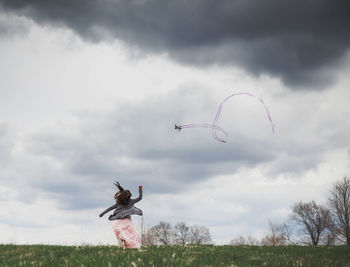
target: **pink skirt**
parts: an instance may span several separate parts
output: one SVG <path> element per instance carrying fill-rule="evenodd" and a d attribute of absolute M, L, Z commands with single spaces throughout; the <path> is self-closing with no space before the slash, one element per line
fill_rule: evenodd
<path fill-rule="evenodd" d="M 141 247 L 141 243 L 137 233 L 134 228 L 133 226 L 130 218 L 125 218 L 123 219 L 113 220 L 112 223 L 113 229 L 116 237 L 121 239 L 123 243 L 124 248 L 139 248 Z"/>

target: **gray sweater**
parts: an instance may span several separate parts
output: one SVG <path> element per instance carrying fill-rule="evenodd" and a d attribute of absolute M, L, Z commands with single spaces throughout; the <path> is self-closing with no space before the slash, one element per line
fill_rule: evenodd
<path fill-rule="evenodd" d="M 133 205 L 142 199 L 142 188 L 139 188 L 139 195 L 138 197 L 134 199 L 130 199 L 129 203 L 126 205 L 115 204 L 112 206 L 108 208 L 99 215 L 101 217 L 106 213 L 114 209 L 114 210 L 113 214 L 109 216 L 109 220 L 114 220 L 126 218 L 130 218 L 131 215 L 138 215 L 142 216 L 143 215 L 142 210 Z"/>

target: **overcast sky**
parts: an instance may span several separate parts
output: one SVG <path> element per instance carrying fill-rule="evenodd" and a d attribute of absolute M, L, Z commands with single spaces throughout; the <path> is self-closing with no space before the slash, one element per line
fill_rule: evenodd
<path fill-rule="evenodd" d="M 315 201 L 325 203 L 329 189 L 334 182 L 350 174 L 350 43 L 349 1 L 303 1 L 253 0 L 217 1 L 111 0 L 40 1 L 0 0 L 0 243 L 101 244 L 116 244 L 108 217 L 99 218 L 98 214 L 113 203 L 115 188 L 112 183 L 117 180 L 137 197 L 137 185 L 144 185 L 144 199 L 136 205 L 143 210 L 145 225 L 152 226 L 162 221 L 203 225 L 209 227 L 215 244 L 223 244 L 240 235 L 264 236 L 268 227 L 268 220 L 282 222 L 289 218 L 290 208 L 297 201 Z M 264 99 L 276 127 L 273 134 L 263 106 L 257 100 L 246 95 L 234 97 L 225 103 L 218 125 L 228 132 L 227 143 L 216 142 L 209 129 L 184 129 L 179 132 L 174 130 L 174 124 L 212 123 L 219 105 L 226 96 L 241 92 L 247 92 Z M 133 217 L 136 228 L 140 223 L 140 217 Z"/>

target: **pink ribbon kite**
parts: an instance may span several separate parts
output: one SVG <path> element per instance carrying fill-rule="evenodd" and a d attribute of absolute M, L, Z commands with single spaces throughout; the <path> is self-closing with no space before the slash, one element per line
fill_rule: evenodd
<path fill-rule="evenodd" d="M 179 125 L 179 126 L 175 124 L 175 130 L 179 130 L 179 131 L 186 128 L 211 128 L 212 130 L 213 138 L 220 142 L 226 143 L 226 141 L 216 135 L 218 131 L 228 136 L 227 132 L 222 128 L 217 125 L 217 123 L 220 117 L 222 110 L 224 104 L 231 98 L 238 95 L 247 95 L 254 98 L 258 99 L 260 103 L 264 106 L 267 116 L 270 122 L 273 134 L 275 133 L 274 128 L 275 126 L 272 120 L 268 109 L 266 105 L 263 100 L 263 99 L 257 97 L 249 93 L 244 92 L 242 93 L 237 93 L 230 95 L 223 100 L 220 104 L 217 111 L 216 115 L 212 124 L 191 124 Z"/>

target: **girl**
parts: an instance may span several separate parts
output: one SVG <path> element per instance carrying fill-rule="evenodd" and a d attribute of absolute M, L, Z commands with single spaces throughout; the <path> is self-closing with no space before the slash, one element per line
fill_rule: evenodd
<path fill-rule="evenodd" d="M 118 182 L 114 183 L 118 188 L 119 190 L 114 196 L 116 204 L 108 208 L 99 215 L 101 217 L 106 213 L 114 209 L 113 214 L 109 216 L 109 220 L 111 220 L 114 232 L 118 241 L 121 240 L 124 248 L 140 248 L 141 244 L 140 240 L 132 224 L 131 219 L 131 215 L 143 215 L 142 210 L 134 206 L 134 204 L 142 199 L 142 186 L 139 186 L 139 196 L 134 199 L 130 199 L 131 195 L 132 195 L 129 190 L 124 190 Z"/>

